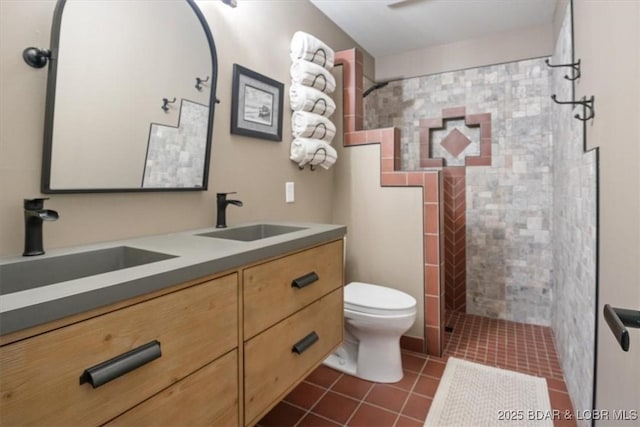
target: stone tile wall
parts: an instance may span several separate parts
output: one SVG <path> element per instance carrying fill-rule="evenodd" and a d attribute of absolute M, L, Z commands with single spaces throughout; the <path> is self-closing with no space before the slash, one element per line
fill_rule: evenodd
<path fill-rule="evenodd" d="M 551 284 L 552 260 L 551 249 L 552 201 L 550 108 L 551 110 L 549 71 L 542 59 L 529 60 L 396 81 L 370 94 L 364 101 L 364 117 L 365 129 L 394 126 L 401 129 L 401 162 L 403 170 L 420 170 L 419 120 L 440 117 L 443 108 L 466 106 L 467 114 L 490 113 L 492 118 L 492 165 L 467 168 L 466 211 L 467 312 L 510 320 L 546 325 L 551 324 Z"/>
<path fill-rule="evenodd" d="M 192 188 L 202 186 L 206 151 L 209 111 L 207 106 L 182 99 L 180 106 L 180 116 L 177 127 L 152 123 L 150 129 L 148 147 L 143 179 L 142 187 L 147 188 Z"/>
<path fill-rule="evenodd" d="M 553 206 L 553 309 L 552 324 L 558 353 L 562 364 L 567 386 L 576 411 L 590 410 L 592 403 L 595 335 L 596 205 L 596 152 L 584 152 L 583 145 L 584 130 L 582 122 L 573 117 L 575 113 L 583 114 L 581 106 L 573 110 L 571 106 L 554 104 L 552 108 L 551 123 L 553 139 L 553 185 L 554 189 Z M 566 64 L 572 62 L 570 12 L 565 17 L 554 55 L 549 61 L 553 64 Z M 564 78 L 565 73 L 571 75 L 570 68 L 556 68 L 551 73 L 552 91 L 563 101 L 572 99 L 572 83 Z M 586 427 L 590 425 L 589 421 L 583 420 L 578 423 Z"/>

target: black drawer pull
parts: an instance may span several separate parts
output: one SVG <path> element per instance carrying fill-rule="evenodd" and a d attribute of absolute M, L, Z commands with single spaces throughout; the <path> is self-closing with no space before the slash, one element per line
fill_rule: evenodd
<path fill-rule="evenodd" d="M 300 289 L 309 285 L 319 280 L 319 276 L 314 272 L 312 272 L 305 275 L 295 279 L 292 281 L 291 286 Z"/>
<path fill-rule="evenodd" d="M 80 384 L 89 383 L 96 388 L 131 371 L 136 369 L 160 357 L 161 357 L 161 349 L 159 341 L 155 340 L 92 367 L 86 369 L 80 377 Z"/>
<path fill-rule="evenodd" d="M 294 353 L 301 354 L 319 340 L 319 337 L 315 331 L 313 331 L 295 344 L 293 346 L 291 351 Z"/>

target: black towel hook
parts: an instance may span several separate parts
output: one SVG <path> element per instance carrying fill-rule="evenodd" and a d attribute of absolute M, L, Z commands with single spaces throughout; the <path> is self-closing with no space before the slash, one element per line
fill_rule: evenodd
<path fill-rule="evenodd" d="M 209 81 L 210 76 L 208 76 L 204 79 L 199 78 L 201 77 L 196 77 L 196 83 L 195 87 L 198 91 L 202 91 L 203 85 L 203 83 L 205 83 Z"/>
<path fill-rule="evenodd" d="M 323 147 L 319 147 L 314 153 L 312 159 L 308 162 L 310 166 L 310 171 L 315 171 L 315 166 L 316 165 L 312 164 L 315 159 L 317 154 L 321 151 L 324 153 L 324 157 L 322 161 L 318 164 L 325 162 L 327 155 L 326 149 Z M 299 169 L 302 170 L 304 169 L 304 166 L 299 166 Z"/>
<path fill-rule="evenodd" d="M 554 65 L 549 62 L 549 59 L 545 59 L 545 61 L 546 65 L 552 68 L 565 67 L 571 67 L 573 71 L 572 70 L 572 74 L 571 78 L 568 74 L 563 77 L 568 80 L 573 81 L 577 80 L 581 75 L 580 64 L 580 60 L 579 58 L 576 62 L 569 64 L 558 64 Z"/>
<path fill-rule="evenodd" d="M 310 61 L 310 62 L 314 62 L 315 58 L 318 53 L 322 53 L 323 55 L 323 61 L 322 65 L 323 67 L 326 66 L 327 60 L 327 55 L 324 49 L 322 48 L 318 48 L 314 53 Z"/>
<path fill-rule="evenodd" d="M 323 123 L 317 123 L 315 126 L 311 135 L 312 138 L 316 138 L 315 137 L 316 130 L 321 129 L 323 130 L 323 134 L 317 139 L 321 139 L 321 140 L 325 138 L 327 134 L 327 128 L 325 124 Z"/>
<path fill-rule="evenodd" d="M 176 98 L 175 96 L 171 101 L 167 98 L 162 98 L 163 104 L 161 108 L 166 112 L 164 113 L 168 113 L 169 108 L 168 104 L 171 104 L 176 102 Z"/>
<path fill-rule="evenodd" d="M 317 98 L 319 99 L 316 99 L 310 111 L 313 112 L 315 112 L 316 107 L 321 101 L 321 105 L 324 107 L 321 113 L 318 114 L 325 116 L 324 115 L 327 110 L 327 104 L 326 100 L 322 98 Z"/>
<path fill-rule="evenodd" d="M 325 76 L 321 74 L 319 74 L 315 76 L 311 85 L 309 86 L 314 87 L 315 87 L 316 82 L 318 79 L 318 78 L 322 77 L 322 81 L 324 84 L 322 89 L 319 89 L 324 92 L 326 90 L 328 82 Z"/>
<path fill-rule="evenodd" d="M 555 103 L 560 104 L 583 105 L 583 118 L 578 114 L 573 115 L 575 118 L 585 122 L 589 120 L 594 118 L 595 114 L 594 107 L 594 98 L 593 94 L 588 100 L 585 96 L 579 101 L 557 101 L 555 93 L 550 97 Z M 587 114 L 587 109 L 589 110 L 589 114 Z"/>

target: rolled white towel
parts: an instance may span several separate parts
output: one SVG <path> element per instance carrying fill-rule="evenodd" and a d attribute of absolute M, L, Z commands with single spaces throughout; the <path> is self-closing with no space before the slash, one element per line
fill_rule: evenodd
<path fill-rule="evenodd" d="M 323 42 L 314 36 L 302 31 L 297 31 L 292 38 L 290 46 L 290 55 L 292 62 L 300 59 L 312 62 L 324 67 L 328 70 L 332 69 L 334 65 L 335 55 L 334 51 Z"/>
<path fill-rule="evenodd" d="M 290 105 L 292 110 L 297 111 L 303 111 L 312 112 L 327 117 L 331 116 L 336 109 L 336 105 L 332 98 L 320 91 L 316 89 L 298 84 L 292 84 L 290 87 Z"/>
<path fill-rule="evenodd" d="M 295 138 L 301 137 L 308 138 L 315 138 L 331 143 L 336 133 L 336 126 L 328 119 L 318 114 L 302 111 L 295 111 L 292 116 L 291 122 L 292 128 L 292 133 Z"/>
<path fill-rule="evenodd" d="M 290 73 L 293 84 L 301 84 L 306 86 L 313 87 L 325 93 L 331 93 L 335 90 L 336 84 L 335 79 L 331 73 L 321 66 L 311 62 L 302 60 L 298 60 L 293 62 L 290 69 Z"/>
<path fill-rule="evenodd" d="M 335 149 L 322 140 L 306 138 L 297 138 L 292 142 L 290 159 L 298 164 L 299 167 L 303 167 L 308 164 L 314 165 L 319 165 L 325 169 L 329 169 L 334 164 L 337 159 L 337 153 Z"/>

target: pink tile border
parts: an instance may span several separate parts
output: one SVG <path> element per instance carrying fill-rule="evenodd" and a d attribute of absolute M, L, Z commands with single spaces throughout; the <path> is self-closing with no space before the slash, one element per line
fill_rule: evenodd
<path fill-rule="evenodd" d="M 443 172 L 443 183 L 445 188 L 443 196 L 443 206 L 445 228 L 444 233 L 445 248 L 444 252 L 445 266 L 445 305 L 447 310 L 454 310 L 466 313 L 466 232 L 465 228 L 466 218 L 466 180 L 464 167 L 446 167 Z"/>
<path fill-rule="evenodd" d="M 344 102 L 344 146 L 349 147 L 374 143 L 380 143 L 381 160 L 380 186 L 422 187 L 424 204 L 423 209 L 423 223 L 429 225 L 423 236 L 425 272 L 423 276 L 424 288 L 425 302 L 428 301 L 431 311 L 428 315 L 425 311 L 424 339 L 403 336 L 404 347 L 414 351 L 418 349 L 431 355 L 440 356 L 443 350 L 444 322 L 444 289 L 442 285 L 444 270 L 442 266 L 442 245 L 440 241 L 442 234 L 442 220 L 439 213 L 435 219 L 430 217 L 437 211 L 442 199 L 441 171 L 401 171 L 400 130 L 396 128 L 383 128 L 363 131 L 362 94 L 362 54 L 356 49 L 336 52 L 334 64 L 343 66 Z M 442 124 L 442 118 L 428 121 L 424 124 Z M 433 166 L 442 166 L 442 158 L 438 164 Z"/>
<path fill-rule="evenodd" d="M 464 233 L 460 236 L 459 228 L 460 224 L 450 224 L 452 215 L 458 216 L 465 222 L 464 215 L 460 216 L 459 211 L 453 212 L 453 208 L 464 202 L 465 194 L 456 194 L 455 200 L 450 200 L 453 183 L 460 178 L 464 183 L 467 166 L 491 166 L 491 113 L 467 114 L 465 106 L 442 108 L 441 117 L 425 118 L 419 120 L 420 166 L 424 168 L 440 168 L 443 173 L 441 182 L 447 189 L 442 198 L 443 202 L 439 205 L 441 214 L 446 211 L 449 225 L 439 236 L 441 246 L 440 251 L 443 255 L 438 258 L 441 264 L 439 269 L 445 273 L 441 275 L 441 290 L 442 302 L 447 308 L 466 312 L 466 274 L 461 266 L 452 264 L 465 263 L 465 250 L 460 248 L 455 245 L 444 250 L 444 241 L 455 242 L 465 239 Z M 432 130 L 445 128 L 445 120 L 464 119 L 466 127 L 479 127 L 479 134 L 480 140 L 478 156 L 464 156 L 464 166 L 446 166 L 444 158 L 432 158 L 433 149 L 431 135 Z M 456 149 L 456 141 L 452 140 L 453 147 L 444 147 L 455 156 L 464 150 Z M 434 225 L 428 222 L 425 214 L 425 230 L 432 230 Z M 431 296 L 434 292 L 434 286 L 427 288 Z M 455 137 L 454 129 L 447 138 Z M 429 258 L 428 262 L 433 263 L 435 258 Z M 442 333 L 439 340 L 442 341 Z"/>

